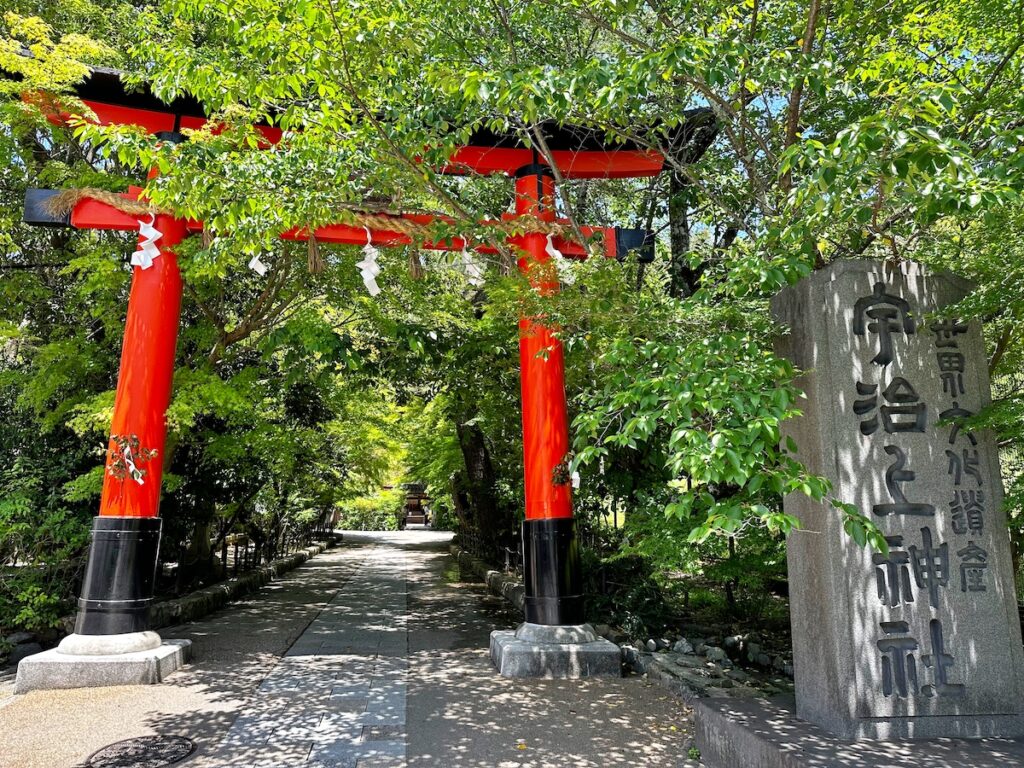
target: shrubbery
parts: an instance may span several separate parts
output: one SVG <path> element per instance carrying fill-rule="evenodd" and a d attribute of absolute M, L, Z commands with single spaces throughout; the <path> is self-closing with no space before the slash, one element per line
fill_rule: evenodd
<path fill-rule="evenodd" d="M 404 490 L 395 488 L 383 490 L 337 503 L 336 528 L 348 530 L 384 531 L 398 530 L 401 511 L 405 496 Z"/>

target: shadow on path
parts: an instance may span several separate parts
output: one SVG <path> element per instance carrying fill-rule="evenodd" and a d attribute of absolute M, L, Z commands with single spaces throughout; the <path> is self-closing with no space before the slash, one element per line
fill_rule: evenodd
<path fill-rule="evenodd" d="M 127 738 L 158 733 L 189 736 L 199 745 L 195 755 L 178 765 L 188 768 L 364 768 L 392 766 L 462 768 L 641 766 L 655 768 L 695 765 L 685 759 L 691 729 L 681 702 L 638 678 L 586 681 L 511 681 L 496 675 L 486 652 L 491 629 L 514 627 L 520 620 L 479 584 L 460 582 L 454 559 L 447 553 L 451 536 L 425 530 L 389 534 L 345 533 L 345 545 L 316 557 L 280 580 L 198 622 L 163 630 L 164 637 L 192 639 L 195 661 L 158 686 L 39 691 L 17 697 L 0 710 L 0 764 L 7 768 L 73 768 L 102 746 Z"/>
<path fill-rule="evenodd" d="M 641 766 L 652 768 L 697 765 L 685 758 L 691 729 L 683 704 L 660 688 L 637 678 L 567 681 L 545 680 L 509 680 L 496 674 L 487 653 L 490 630 L 514 628 L 523 617 L 507 609 L 505 601 L 490 595 L 482 584 L 457 581 L 457 565 L 446 543 L 420 544 L 409 569 L 409 636 L 408 763 L 410 767 L 568 767 Z"/>

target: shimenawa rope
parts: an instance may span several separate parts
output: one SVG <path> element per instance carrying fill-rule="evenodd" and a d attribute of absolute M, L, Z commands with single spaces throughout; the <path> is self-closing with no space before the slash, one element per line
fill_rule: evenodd
<path fill-rule="evenodd" d="M 64 189 L 47 200 L 45 206 L 50 215 L 64 216 L 70 213 L 79 202 L 86 199 L 92 199 L 101 202 L 129 215 L 154 215 L 164 213 L 148 202 L 128 199 L 117 193 L 93 188 Z M 428 225 L 420 224 L 398 216 L 367 213 L 345 213 L 346 222 L 353 226 L 367 227 L 374 230 L 396 233 L 409 239 L 414 243 L 430 241 L 433 229 Z M 570 228 L 554 222 L 548 222 L 534 217 L 522 216 L 512 220 L 488 222 L 488 227 L 507 235 L 536 233 L 558 237 L 565 240 L 576 240 L 575 235 Z M 319 254 L 312 245 L 310 255 L 311 266 L 317 262 Z"/>

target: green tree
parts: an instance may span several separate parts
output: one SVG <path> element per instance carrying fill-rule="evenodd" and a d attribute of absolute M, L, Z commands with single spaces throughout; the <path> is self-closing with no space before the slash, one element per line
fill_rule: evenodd
<path fill-rule="evenodd" d="M 515 322 L 521 314 L 544 314 L 561 327 L 573 413 L 574 466 L 583 476 L 577 499 L 590 534 L 607 528 L 607 510 L 623 508 L 626 520 L 601 551 L 637 554 L 667 570 L 708 573 L 735 592 L 736 573 L 758 556 L 777 570 L 782 536 L 794 522 L 781 512 L 780 494 L 796 491 L 826 500 L 830 489 L 792 461 L 792 446 L 779 445 L 779 424 L 800 410 L 791 367 L 773 354 L 766 300 L 780 288 L 835 258 L 916 259 L 967 274 L 980 288 L 958 311 L 989 319 L 993 367 L 1004 398 L 984 418 L 1012 444 L 1020 443 L 1019 251 L 1021 170 L 1023 5 L 989 0 L 869 3 L 774 0 L 547 0 L 538 3 L 401 1 L 343 5 L 319 0 L 168 0 L 153 4 L 116 3 L 106 14 L 80 3 L 19 3 L 4 22 L 0 66 L 24 79 L 2 82 L 2 334 L 11 355 L 0 367 L 20 427 L 13 454 L 34 434 L 68 447 L 59 463 L 47 453 L 17 470 L 68 478 L 60 496 L 82 525 L 103 471 L 75 446 L 102 443 L 109 417 L 126 292 L 128 237 L 109 234 L 31 231 L 17 222 L 25 186 L 144 186 L 156 205 L 206 222 L 205 237 L 192 239 L 180 254 L 186 285 L 164 505 L 174 545 L 207 564 L 218 537 L 243 528 L 272 550 L 288 527 L 375 492 L 398 472 L 423 481 L 463 526 L 483 532 L 493 553 L 512 542 L 522 502 Z M 478 128 L 511 133 L 550 160 L 544 127 L 571 122 L 612 143 L 627 140 L 663 153 L 668 172 L 652 180 L 559 180 L 559 208 L 572 225 L 611 222 L 653 227 L 659 235 L 654 265 L 587 263 L 560 297 L 537 297 L 514 272 L 515 254 L 478 221 L 509 208 L 507 180 L 440 174 L 452 150 Z M 77 124 L 71 132 L 49 123 L 17 96 L 28 87 L 65 94 L 84 73 L 82 62 L 119 65 L 166 100 L 188 92 L 204 103 L 219 130 L 190 131 L 184 144 L 159 144 L 136 129 Z M 380 297 L 366 297 L 353 264 L 358 249 L 283 243 L 281 232 L 380 211 L 444 212 L 454 219 L 433 236 L 464 235 L 497 248 L 483 290 L 470 287 L 448 260 L 432 253 L 422 280 L 416 248 L 386 249 Z M 884 548 L 876 529 L 857 511 L 838 504 L 853 538 Z M 255 123 L 283 128 L 282 142 L 268 152 Z M 263 279 L 245 267 L 254 255 L 271 267 Z M 36 499 L 20 509 L 55 509 Z"/>

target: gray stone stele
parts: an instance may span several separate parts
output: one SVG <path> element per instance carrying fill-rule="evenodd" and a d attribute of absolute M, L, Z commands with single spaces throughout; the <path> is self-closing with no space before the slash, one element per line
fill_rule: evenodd
<path fill-rule="evenodd" d="M 68 655 L 53 649 L 25 658 L 19 663 L 15 685 L 15 693 L 21 694 L 32 690 L 77 688 L 124 685 L 144 685 L 160 683 L 169 675 L 186 664 L 191 656 L 191 640 L 163 640 L 161 646 L 152 650 L 110 655 Z"/>
<path fill-rule="evenodd" d="M 804 415 L 785 423 L 783 432 L 798 445 L 797 457 L 811 473 L 830 479 L 835 499 L 854 505 L 889 537 L 890 556 L 856 544 L 844 531 L 841 511 L 796 492 L 784 498 L 785 511 L 801 521 L 787 543 L 797 716 L 846 738 L 1012 737 L 1024 734 L 1024 663 L 996 442 L 989 432 L 954 428 L 939 417 L 953 407 L 976 413 L 991 399 L 985 349 L 978 323 L 949 334 L 933 328 L 936 310 L 962 299 L 971 286 L 954 276 L 932 273 L 914 262 L 895 266 L 866 261 L 843 261 L 821 270 L 775 297 L 772 314 L 791 331 L 779 340 L 779 351 L 805 373 L 796 382 L 808 398 L 796 404 Z M 877 285 L 909 306 L 866 305 Z M 882 323 L 891 322 L 892 360 L 880 360 Z M 946 368 L 962 362 L 962 389 L 957 373 L 942 377 L 941 354 Z M 863 333 L 855 333 L 856 302 L 862 299 Z M 895 429 L 894 424 L 914 425 L 921 414 L 923 430 Z M 895 507 L 900 492 L 913 507 Z"/>
<path fill-rule="evenodd" d="M 524 623 L 515 631 L 493 631 L 490 636 L 490 656 L 496 668 L 502 676 L 513 678 L 575 679 L 586 677 L 622 677 L 622 659 L 620 647 L 598 636 L 590 625 L 552 626 Z"/>

